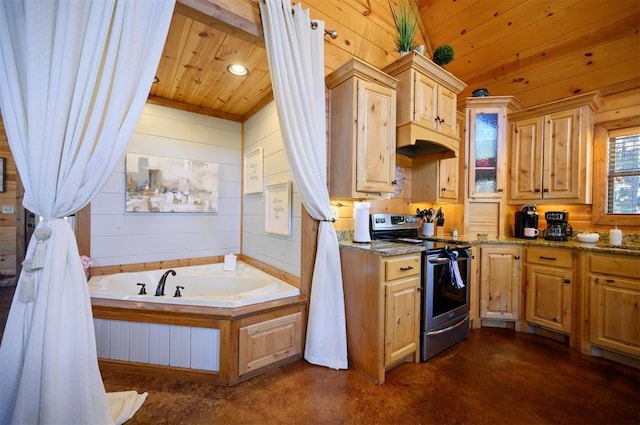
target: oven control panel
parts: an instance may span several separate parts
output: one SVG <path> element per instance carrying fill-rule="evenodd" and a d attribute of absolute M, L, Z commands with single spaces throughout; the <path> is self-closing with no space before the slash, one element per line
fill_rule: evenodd
<path fill-rule="evenodd" d="M 375 213 L 377 214 L 371 214 L 370 221 L 371 219 L 371 226 L 373 230 L 394 230 L 418 228 L 418 219 L 415 215 L 403 214 Z"/>

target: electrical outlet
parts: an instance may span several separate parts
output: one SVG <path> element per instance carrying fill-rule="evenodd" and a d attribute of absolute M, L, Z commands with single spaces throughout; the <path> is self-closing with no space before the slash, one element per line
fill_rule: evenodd
<path fill-rule="evenodd" d="M 12 205 L 2 205 L 2 214 L 14 214 L 15 212 L 15 207 Z"/>
<path fill-rule="evenodd" d="M 338 220 L 339 218 L 339 208 L 336 206 L 331 206 L 331 218 L 335 220 Z"/>

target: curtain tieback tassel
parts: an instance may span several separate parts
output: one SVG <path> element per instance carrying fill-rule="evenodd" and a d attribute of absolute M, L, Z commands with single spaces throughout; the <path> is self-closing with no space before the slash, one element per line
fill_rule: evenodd
<path fill-rule="evenodd" d="M 50 237 L 52 232 L 50 228 L 46 227 L 37 228 L 34 234 L 38 241 L 32 258 L 32 269 L 40 269 L 44 267 L 44 265 L 46 254 L 46 242 Z"/>
<path fill-rule="evenodd" d="M 32 260 L 26 260 L 22 262 L 23 267 L 20 278 L 21 284 L 21 288 L 18 299 L 20 302 L 27 303 L 33 301 L 35 298 L 35 279 L 33 275 Z"/>

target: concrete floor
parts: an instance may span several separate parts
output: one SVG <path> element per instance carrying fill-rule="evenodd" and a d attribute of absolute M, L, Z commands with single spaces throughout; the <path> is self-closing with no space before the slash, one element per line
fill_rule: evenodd
<path fill-rule="evenodd" d="M 356 370 L 336 371 L 299 361 L 231 387 L 220 387 L 206 383 L 138 376 L 112 372 L 102 373 L 107 391 L 135 390 L 149 393 L 147 401 L 127 425 L 144 424 L 636 424 L 640 423 L 640 371 L 602 359 L 587 357 L 557 342 L 535 335 L 517 334 L 510 330 L 487 328 L 473 331 L 469 338 L 425 363 L 417 364 L 402 364 L 388 372 L 385 385 L 376 386 Z"/>

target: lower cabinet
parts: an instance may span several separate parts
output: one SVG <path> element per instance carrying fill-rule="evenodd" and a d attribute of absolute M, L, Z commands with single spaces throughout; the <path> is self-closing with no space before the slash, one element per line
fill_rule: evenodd
<path fill-rule="evenodd" d="M 418 290 L 420 283 L 421 253 L 386 257 L 354 250 L 341 249 L 341 257 L 346 316 L 348 357 L 350 365 L 363 373 L 378 384 L 383 384 L 385 379 L 385 371 L 402 361 L 408 360 L 414 362 L 419 362 L 419 335 L 420 301 Z"/>
<path fill-rule="evenodd" d="M 239 328 L 239 356 L 238 371 L 240 376 L 277 362 L 285 358 L 301 353 L 302 345 L 302 313 L 296 313 Z"/>
<path fill-rule="evenodd" d="M 521 286 L 521 246 L 493 245 L 480 245 L 480 319 L 487 319 L 516 322 L 516 328 L 520 331 L 520 310 L 519 306 Z"/>
<path fill-rule="evenodd" d="M 617 255 L 595 254 L 589 254 L 587 258 L 590 302 L 588 315 L 590 327 L 589 332 L 589 340 L 592 345 L 635 357 L 640 359 L 640 262 L 637 257 Z"/>
<path fill-rule="evenodd" d="M 526 252 L 526 321 L 543 327 L 569 335 L 571 331 L 572 319 L 572 297 L 574 281 L 573 268 L 573 254 L 572 250 L 543 247 L 527 247 Z"/>

